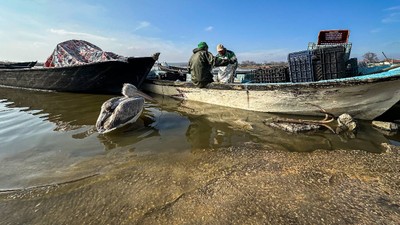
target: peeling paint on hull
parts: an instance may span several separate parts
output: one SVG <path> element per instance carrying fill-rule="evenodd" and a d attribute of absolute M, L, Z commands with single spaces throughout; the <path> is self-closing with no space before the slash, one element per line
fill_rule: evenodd
<path fill-rule="evenodd" d="M 142 88 L 149 92 L 173 97 L 185 100 L 196 101 L 223 106 L 261 112 L 278 113 L 283 113 L 297 115 L 321 115 L 318 106 L 337 116 L 343 113 L 348 113 L 358 119 L 371 120 L 381 115 L 400 100 L 400 68 L 398 68 L 381 73 L 350 78 L 337 79 L 306 83 L 246 84 L 226 84 L 212 83 L 206 88 L 197 88 L 193 84 L 185 82 L 178 82 L 158 80 L 148 80 L 144 83 Z"/>

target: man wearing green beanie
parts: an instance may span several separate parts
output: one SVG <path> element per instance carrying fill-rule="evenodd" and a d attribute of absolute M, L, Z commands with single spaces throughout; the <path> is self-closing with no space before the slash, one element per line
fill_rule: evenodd
<path fill-rule="evenodd" d="M 206 42 L 199 42 L 198 47 L 193 50 L 193 54 L 190 59 L 188 64 L 189 70 L 190 75 L 191 73 L 191 80 L 197 87 L 201 88 L 205 88 L 209 83 L 213 82 L 213 74 L 211 73 L 213 66 L 221 66 L 226 65 L 230 62 L 223 59 L 215 58 L 212 53 L 208 52 L 208 46 Z"/>

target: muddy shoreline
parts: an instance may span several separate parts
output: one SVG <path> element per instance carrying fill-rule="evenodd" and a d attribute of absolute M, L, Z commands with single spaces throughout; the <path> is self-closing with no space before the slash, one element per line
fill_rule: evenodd
<path fill-rule="evenodd" d="M 98 165 L 99 175 L 69 183 L 25 190 L 0 193 L 0 224 L 398 224 L 400 220 L 400 147 L 383 144 L 386 151 L 380 154 L 367 152 L 360 150 L 337 150 L 333 151 L 319 150 L 307 153 L 278 151 L 251 143 L 247 143 L 242 146 L 213 150 L 203 150 L 193 151 L 189 154 L 171 155 L 131 155 L 121 160 L 120 156 L 108 156 L 109 165 Z M 172 163 L 170 157 L 175 157 Z"/>

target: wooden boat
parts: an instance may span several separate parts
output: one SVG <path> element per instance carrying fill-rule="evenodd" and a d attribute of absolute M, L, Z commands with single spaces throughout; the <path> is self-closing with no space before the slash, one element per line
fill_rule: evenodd
<path fill-rule="evenodd" d="M 61 67 L 23 68 L 25 69 L 17 68 L 9 69 L 11 68 L 0 69 L 0 86 L 23 88 L 50 90 L 54 91 L 67 92 L 96 93 L 104 94 L 106 93 L 113 94 L 120 93 L 123 83 L 130 83 L 138 87 L 140 87 L 160 54 L 158 52 L 151 57 L 130 57 L 125 61 L 114 60 L 90 63 L 79 65 Z"/>
<path fill-rule="evenodd" d="M 337 116 L 343 113 L 348 113 L 356 118 L 366 120 L 371 120 L 382 114 L 400 100 L 400 68 L 395 68 L 382 72 L 368 75 L 311 82 L 291 83 L 233 83 L 229 84 L 213 83 L 202 89 L 195 87 L 192 83 L 188 82 L 166 81 L 153 79 L 146 80 L 142 88 L 143 90 L 154 93 L 173 97 L 185 100 L 202 102 L 217 105 L 242 109 L 262 112 L 317 116 L 322 114 L 319 112 L 321 108 Z"/>
<path fill-rule="evenodd" d="M 166 72 L 177 73 L 181 74 L 185 74 L 189 73 L 188 68 L 186 67 L 182 67 L 167 65 L 159 64 L 157 65 L 159 69 L 160 70 Z"/>
<path fill-rule="evenodd" d="M 161 71 L 167 73 L 175 74 L 180 75 L 185 75 L 189 73 L 189 69 L 187 67 L 179 66 L 175 66 L 159 64 L 157 66 L 159 71 Z M 239 68 L 236 70 L 236 74 L 247 74 L 252 72 L 256 69 L 243 69 Z M 217 75 L 218 73 L 218 68 L 214 68 L 212 71 L 212 74 Z"/>
<path fill-rule="evenodd" d="M 165 64 L 157 63 L 154 67 L 153 73 L 147 77 L 149 77 L 154 76 L 155 78 L 165 80 L 169 80 L 176 81 L 174 80 L 186 81 L 186 77 L 188 72 L 189 74 L 188 68 L 184 67 L 172 66 Z"/>
<path fill-rule="evenodd" d="M 37 61 L 32 61 L 30 62 L 0 62 L 0 69 L 15 69 L 30 68 L 36 65 Z"/>

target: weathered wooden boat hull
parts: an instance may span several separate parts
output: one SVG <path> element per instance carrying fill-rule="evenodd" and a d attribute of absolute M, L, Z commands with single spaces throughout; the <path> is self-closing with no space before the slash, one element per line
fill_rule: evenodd
<path fill-rule="evenodd" d="M 29 62 L 18 62 L 4 63 L 0 63 L 0 69 L 17 69 L 26 68 L 30 68 L 36 65 L 37 61 L 33 61 Z"/>
<path fill-rule="evenodd" d="M 185 74 L 188 73 L 188 68 L 184 67 L 170 66 L 164 66 L 160 64 L 158 66 L 159 70 L 166 72 L 179 73 Z"/>
<path fill-rule="evenodd" d="M 156 59 L 151 57 L 128 58 L 127 62 L 121 61 L 108 61 L 65 67 L 42 68 L 22 69 L 0 69 L 0 85 L 13 87 L 50 90 L 56 91 L 67 92 L 96 93 L 120 93 L 123 83 L 131 83 L 139 88 L 154 64 Z"/>
<path fill-rule="evenodd" d="M 209 84 L 208 88 L 196 88 L 193 84 L 186 82 L 179 82 L 156 80 L 146 80 L 143 86 L 144 90 L 158 94 L 165 95 L 186 100 L 197 101 L 212 104 L 254 111 L 274 113 L 281 113 L 297 115 L 309 115 L 314 116 L 322 115 L 319 111 L 319 107 L 337 116 L 343 113 L 348 113 L 357 119 L 371 120 L 382 114 L 388 109 L 400 100 L 400 68 L 378 74 L 349 78 L 337 79 L 306 83 L 232 84 L 221 84 L 215 83 Z"/>

